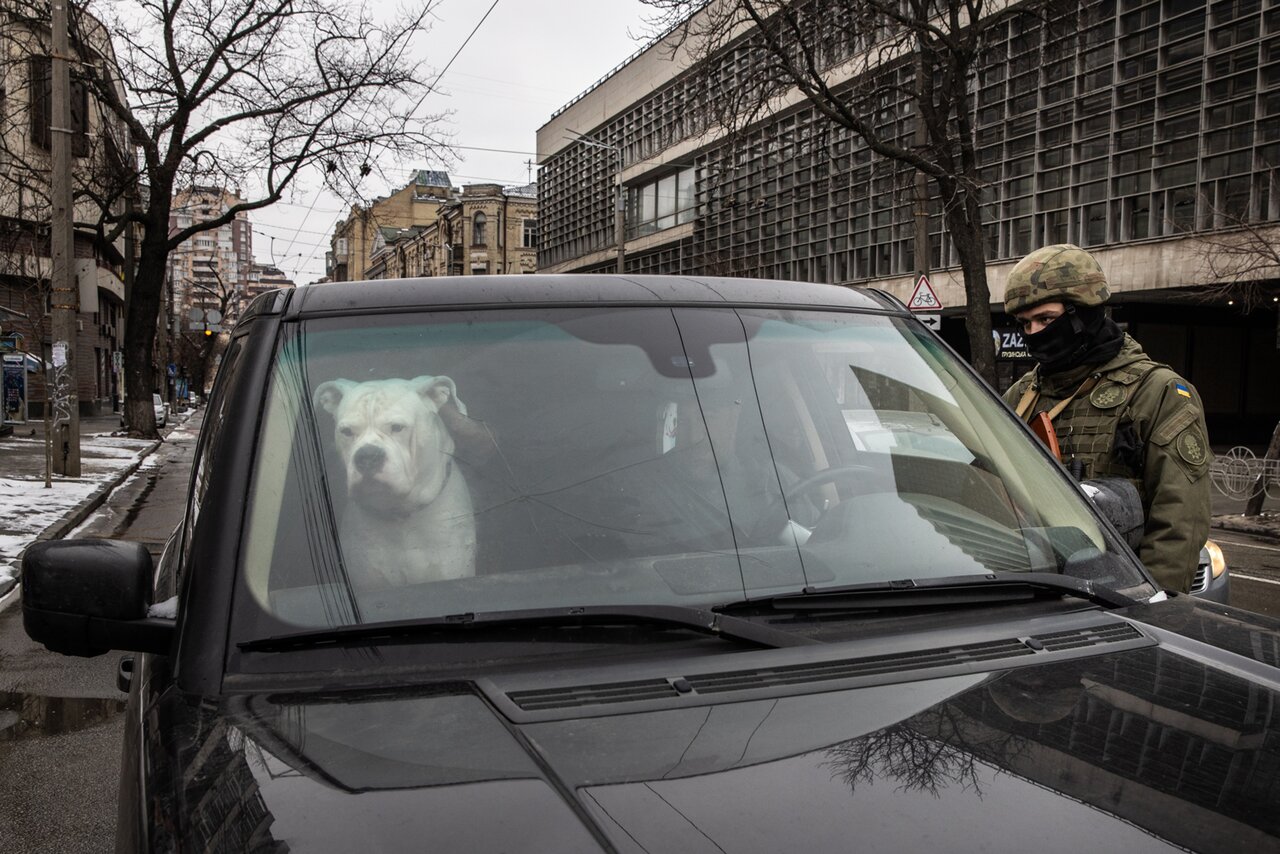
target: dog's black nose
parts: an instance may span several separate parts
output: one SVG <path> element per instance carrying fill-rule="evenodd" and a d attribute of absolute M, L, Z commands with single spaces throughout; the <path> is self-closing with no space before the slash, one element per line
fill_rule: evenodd
<path fill-rule="evenodd" d="M 364 474 L 370 474 L 378 471 L 384 463 L 386 455 L 382 448 L 372 445 L 366 445 L 359 448 L 354 454 L 353 461 L 358 471 Z"/>

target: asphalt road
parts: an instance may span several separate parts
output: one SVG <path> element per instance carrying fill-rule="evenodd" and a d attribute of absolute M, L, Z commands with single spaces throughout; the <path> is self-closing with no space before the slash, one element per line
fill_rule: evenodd
<path fill-rule="evenodd" d="M 1209 536 L 1222 547 L 1231 576 L 1230 605 L 1280 618 L 1280 542 L 1272 541 L 1247 534 L 1214 529 Z"/>
<path fill-rule="evenodd" d="M 120 652 L 89 659 L 66 657 L 48 652 L 27 637 L 22 627 L 20 607 L 15 602 L 0 612 L 0 851 L 33 854 L 72 854 L 114 851 L 117 787 L 121 759 L 123 695 L 115 686 Z M 185 497 L 201 410 L 168 434 L 167 440 L 154 454 L 158 464 L 143 468 L 116 492 L 73 536 L 135 539 L 149 545 L 155 554 L 180 519 Z"/>

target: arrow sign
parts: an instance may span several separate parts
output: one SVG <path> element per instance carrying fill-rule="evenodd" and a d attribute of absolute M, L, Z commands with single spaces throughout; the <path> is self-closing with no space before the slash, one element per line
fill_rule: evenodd
<path fill-rule="evenodd" d="M 912 296 L 906 306 L 912 311 L 939 311 L 943 305 L 932 288 L 926 275 L 922 274 L 919 278 Z"/>

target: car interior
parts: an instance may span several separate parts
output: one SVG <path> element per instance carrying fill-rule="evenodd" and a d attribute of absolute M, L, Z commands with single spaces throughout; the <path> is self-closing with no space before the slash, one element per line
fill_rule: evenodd
<path fill-rule="evenodd" d="M 431 591 L 387 590 L 378 606 L 398 616 L 572 604 L 711 602 L 820 584 L 854 584 L 896 578 L 1060 569 L 1072 554 L 1078 564 L 1103 548 L 1102 534 L 1052 490 L 1030 501 L 1034 473 L 1021 474 L 975 420 L 954 377 L 927 364 L 885 320 L 833 332 L 762 312 L 759 317 L 730 310 L 627 309 L 625 323 L 617 311 L 583 310 L 543 318 L 520 313 L 400 322 L 372 338 L 364 327 L 303 330 L 283 349 L 268 403 L 245 554 L 248 587 L 257 607 L 286 624 L 321 625 L 355 619 L 343 575 L 341 521 L 348 499 L 331 416 L 312 409 L 312 393 L 323 381 L 450 376 L 467 411 L 492 439 L 493 453 L 473 456 L 461 443 L 454 458 L 470 489 L 478 544 L 474 577 L 422 585 Z"/>

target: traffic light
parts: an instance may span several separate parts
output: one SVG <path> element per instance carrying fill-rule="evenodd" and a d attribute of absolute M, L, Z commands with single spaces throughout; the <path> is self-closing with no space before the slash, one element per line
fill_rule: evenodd
<path fill-rule="evenodd" d="M 213 333 L 211 329 L 207 326 L 206 326 L 203 333 L 206 337 L 212 336 Z"/>

